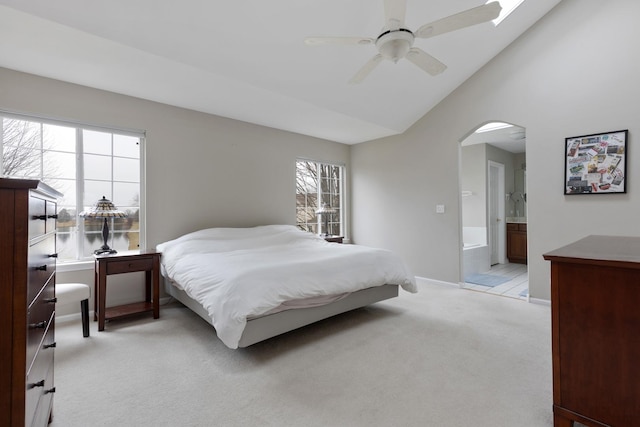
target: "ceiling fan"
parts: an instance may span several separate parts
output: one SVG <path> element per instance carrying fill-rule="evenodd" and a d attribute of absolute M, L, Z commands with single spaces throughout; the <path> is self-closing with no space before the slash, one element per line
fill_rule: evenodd
<path fill-rule="evenodd" d="M 443 72 L 447 67 L 442 62 L 413 45 L 415 38 L 428 38 L 492 20 L 498 17 L 502 8 L 497 0 L 496 1 L 455 14 L 424 25 L 414 32 L 404 27 L 404 23 L 406 11 L 406 0 L 384 0 L 385 24 L 381 32 L 376 38 L 356 37 L 309 37 L 305 39 L 305 44 L 313 46 L 328 44 L 349 45 L 353 44 L 362 45 L 374 44 L 379 52 L 365 64 L 351 79 L 348 83 L 360 83 L 384 58 L 395 62 L 403 58 L 407 59 L 431 75 L 435 76 Z"/>

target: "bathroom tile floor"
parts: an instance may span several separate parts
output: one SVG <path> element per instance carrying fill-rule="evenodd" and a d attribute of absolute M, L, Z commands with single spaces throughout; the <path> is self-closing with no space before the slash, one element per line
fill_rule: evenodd
<path fill-rule="evenodd" d="M 509 277 L 509 281 L 498 286 L 492 287 L 469 283 L 465 283 L 463 287 L 466 289 L 519 299 L 528 300 L 528 272 L 527 265 L 510 263 L 504 264 L 497 264 L 491 267 L 491 269 L 483 274 L 495 275 Z"/>

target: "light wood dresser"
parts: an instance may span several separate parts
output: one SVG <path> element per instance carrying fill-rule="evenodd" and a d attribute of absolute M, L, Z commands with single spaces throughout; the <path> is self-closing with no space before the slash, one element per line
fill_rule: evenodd
<path fill-rule="evenodd" d="M 554 427 L 571 427 L 576 421 L 591 427 L 640 427 L 640 237 L 616 236 L 589 236 L 574 243 L 545 254 L 544 259 L 551 261 L 551 297 Z"/>
<path fill-rule="evenodd" d="M 0 384 L 0 425 L 13 427 L 32 426 L 46 426 L 50 420 L 55 389 L 54 384 L 54 360 L 55 292 L 57 199 L 62 195 L 50 187 L 36 180 L 21 180 L 0 178 Z"/>

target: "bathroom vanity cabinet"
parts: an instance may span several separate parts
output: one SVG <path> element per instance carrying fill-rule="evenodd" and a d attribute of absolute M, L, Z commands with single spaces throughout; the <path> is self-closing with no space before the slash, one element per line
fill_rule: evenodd
<path fill-rule="evenodd" d="M 507 257 L 511 263 L 527 264 L 527 223 L 507 223 Z"/>

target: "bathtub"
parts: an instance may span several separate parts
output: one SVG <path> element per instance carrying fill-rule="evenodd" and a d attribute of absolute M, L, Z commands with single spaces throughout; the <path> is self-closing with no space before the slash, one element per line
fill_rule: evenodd
<path fill-rule="evenodd" d="M 463 227 L 463 255 L 464 277 L 479 273 L 483 273 L 490 270 L 491 265 L 490 260 L 490 252 L 489 247 L 486 243 L 486 227 Z"/>

